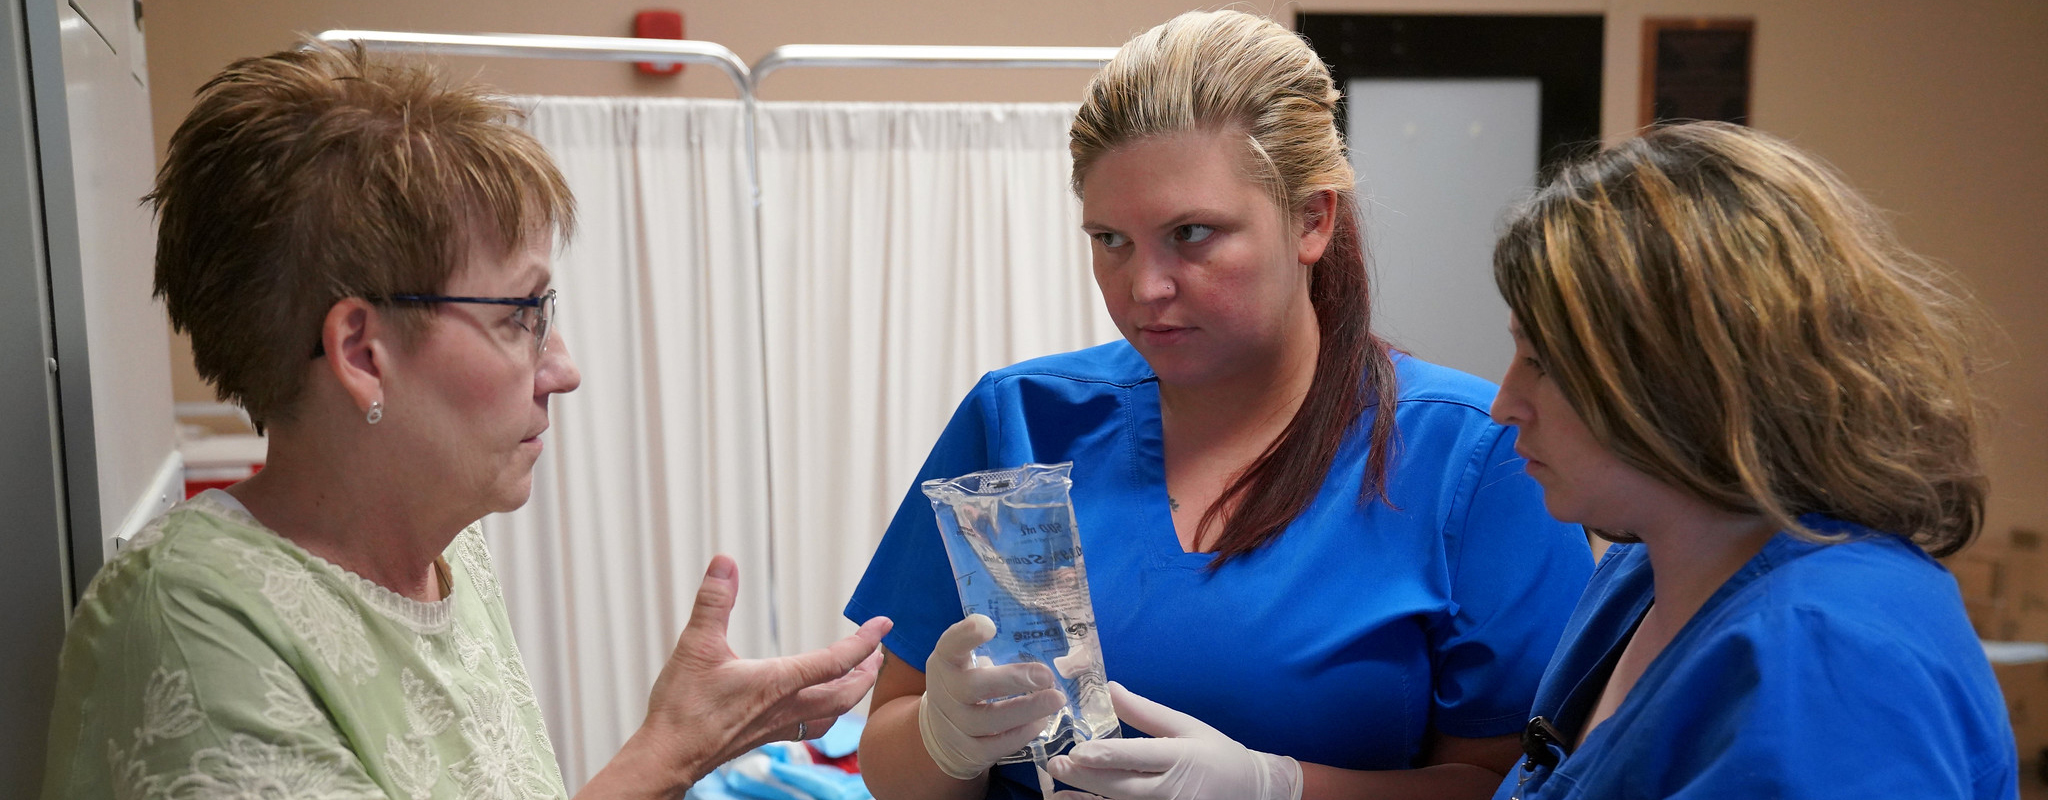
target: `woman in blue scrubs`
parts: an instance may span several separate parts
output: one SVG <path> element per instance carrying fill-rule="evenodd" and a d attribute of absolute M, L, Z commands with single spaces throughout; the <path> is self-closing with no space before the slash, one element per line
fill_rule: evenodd
<path fill-rule="evenodd" d="M 1552 513 L 1613 539 L 1538 690 L 1527 761 L 1498 788 L 1498 798 L 2015 798 L 2016 751 L 1996 684 L 1951 578 L 1932 557 L 1961 549 L 1981 528 L 1986 484 L 1974 452 L 1977 406 L 1968 384 L 1970 303 L 1925 262 L 1900 249 L 1881 218 L 1824 165 L 1778 140 L 1737 126 L 1705 123 L 1662 128 L 1565 169 L 1511 222 L 1495 253 L 1496 280 L 1515 318 L 1516 359 L 1493 406 L 1494 418 L 1519 430 L 1519 448 Z"/>
<path fill-rule="evenodd" d="M 975 666 L 969 650 L 997 633 L 982 616 L 965 620 L 929 503 L 916 484 L 985 469 L 1073 461 L 1074 499 L 1107 676 L 1193 718 L 1150 715 L 1124 692 L 1125 722 L 1164 735 L 1201 723 L 1247 746 L 1206 762 L 1221 799 L 1228 779 L 1262 781 L 1281 797 L 1485 798 L 1513 764 L 1534 686 L 1592 566 L 1582 529 L 1551 519 L 1514 451 L 1513 433 L 1486 416 L 1495 388 L 1482 380 L 1396 353 L 1373 335 L 1351 169 L 1332 115 L 1338 96 L 1326 68 L 1300 38 L 1262 17 L 1222 12 L 1185 14 L 1130 41 L 1093 81 L 1072 128 L 1073 169 L 1099 288 L 1124 340 L 990 372 L 967 396 L 907 493 L 846 613 L 857 621 L 885 614 L 895 622 L 861 750 L 864 776 L 878 799 L 1039 796 L 1032 765 L 994 766 L 1033 736 L 1062 701 L 1044 665 Z"/>

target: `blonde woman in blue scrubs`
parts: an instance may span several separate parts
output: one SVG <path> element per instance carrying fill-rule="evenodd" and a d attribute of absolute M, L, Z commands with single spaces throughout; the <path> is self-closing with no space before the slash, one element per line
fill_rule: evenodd
<path fill-rule="evenodd" d="M 1132 39 L 1092 82 L 1072 127 L 1073 175 L 1102 299 L 1124 340 L 997 369 L 971 390 L 915 480 L 845 612 L 851 620 L 894 619 L 861 750 L 863 777 L 881 800 L 1040 797 L 1032 765 L 997 765 L 1039 731 L 1062 701 L 1044 664 L 974 667 L 970 649 L 998 633 L 984 616 L 965 620 L 931 509 L 916 482 L 1023 464 L 1072 461 L 1073 497 L 1107 676 L 1188 716 L 1148 715 L 1126 702 L 1121 718 L 1139 732 L 1168 736 L 1203 724 L 1248 745 L 1205 763 L 1286 797 L 1485 798 L 1513 765 L 1533 688 L 1593 564 L 1582 529 L 1551 519 L 1513 450 L 1513 435 L 1486 415 L 1495 387 L 1475 377 L 1396 353 L 1373 334 L 1353 174 L 1332 115 L 1338 96 L 1327 69 L 1302 39 L 1264 17 L 1231 12 L 1190 12 Z M 1246 797 L 1211 781 L 1217 798 Z"/>

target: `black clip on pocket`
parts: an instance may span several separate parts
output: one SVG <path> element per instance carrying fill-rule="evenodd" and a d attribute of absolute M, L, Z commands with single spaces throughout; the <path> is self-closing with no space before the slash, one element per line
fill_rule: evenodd
<path fill-rule="evenodd" d="M 1563 736 L 1543 715 L 1531 718 L 1521 735 L 1521 746 L 1528 759 L 1523 768 L 1533 770 L 1539 765 L 1548 768 L 1554 768 L 1561 762 L 1557 751 L 1551 749 L 1550 744 L 1569 755 L 1570 747 Z"/>

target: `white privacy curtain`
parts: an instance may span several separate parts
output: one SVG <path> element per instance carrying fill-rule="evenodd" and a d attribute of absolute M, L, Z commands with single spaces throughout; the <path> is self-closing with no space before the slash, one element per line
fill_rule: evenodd
<path fill-rule="evenodd" d="M 757 134 L 762 182 L 760 263 L 747 191 L 743 107 L 738 101 L 538 97 L 526 125 L 556 158 L 579 202 L 579 232 L 557 257 L 561 330 L 584 375 L 582 389 L 554 399 L 553 423 L 528 506 L 486 522 L 515 629 L 572 791 L 602 767 L 644 717 L 647 691 L 686 619 L 700 575 L 713 553 L 730 553 L 740 561 L 742 593 L 730 627 L 733 647 L 744 658 L 822 647 L 853 629 L 839 614 L 909 483 L 958 401 L 981 373 L 1025 358 L 1093 345 L 1116 337 L 1093 286 L 1076 203 L 1067 189 L 1066 129 L 1073 106 L 762 103 Z"/>
<path fill-rule="evenodd" d="M 732 644 L 743 657 L 775 654 L 769 613 L 766 420 L 763 404 L 758 282 L 744 156 L 743 107 L 737 102 L 549 98 L 533 101 L 528 126 L 558 162 L 579 204 L 579 231 L 557 257 L 558 326 L 584 377 L 581 389 L 553 399 L 552 426 L 528 506 L 485 523 L 498 559 L 511 618 L 569 784 L 579 787 L 605 763 L 644 719 L 649 688 L 686 620 L 703 570 L 714 553 L 732 553 L 741 564 L 741 594 L 732 619 Z"/>
<path fill-rule="evenodd" d="M 959 400 L 982 373 L 1023 359 L 1098 344 L 1117 336 L 1094 287 L 1077 202 L 1068 189 L 1067 129 L 1075 110 L 1073 105 L 763 103 L 759 129 L 769 415 L 773 456 L 777 598 L 788 645 L 802 650 L 823 645 L 852 629 L 840 614 L 890 518 Z"/>

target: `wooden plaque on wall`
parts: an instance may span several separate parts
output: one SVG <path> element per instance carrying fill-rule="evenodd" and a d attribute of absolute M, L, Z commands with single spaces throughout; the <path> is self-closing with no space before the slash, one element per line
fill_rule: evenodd
<path fill-rule="evenodd" d="M 1754 21 L 1749 19 L 1649 18 L 1644 21 L 1641 115 L 1640 123 L 1645 126 L 1676 120 L 1718 120 L 1747 125 L 1750 120 L 1750 98 Z"/>

